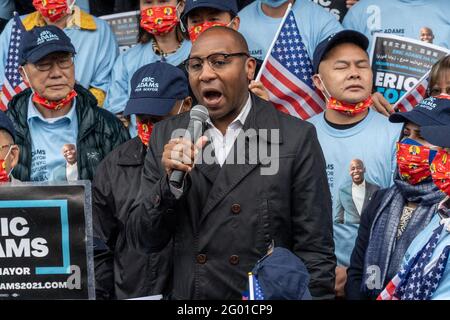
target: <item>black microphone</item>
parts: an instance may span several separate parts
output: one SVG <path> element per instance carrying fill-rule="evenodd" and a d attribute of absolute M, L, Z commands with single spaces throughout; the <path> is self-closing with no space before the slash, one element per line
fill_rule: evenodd
<path fill-rule="evenodd" d="M 203 125 L 209 117 L 208 111 L 206 107 L 201 105 L 196 105 L 191 109 L 190 114 L 190 121 L 186 132 L 184 138 L 190 139 L 194 145 L 198 139 L 202 136 L 203 132 Z M 177 170 L 173 170 L 171 174 L 169 179 L 169 183 L 176 188 L 180 189 L 182 186 L 185 174 L 184 171 Z"/>

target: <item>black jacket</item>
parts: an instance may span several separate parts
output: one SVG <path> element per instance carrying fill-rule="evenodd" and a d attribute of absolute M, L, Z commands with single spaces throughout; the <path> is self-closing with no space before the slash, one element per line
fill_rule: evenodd
<path fill-rule="evenodd" d="M 146 150 L 139 137 L 137 137 L 124 143 L 109 154 L 99 165 L 93 183 L 93 219 L 94 235 L 108 246 L 102 250 L 95 250 L 96 299 L 125 299 L 158 294 L 167 294 L 170 285 L 168 281 L 171 269 L 170 260 L 170 248 L 162 253 L 156 253 L 149 255 L 143 255 L 132 249 L 127 243 L 125 235 L 125 227 L 129 214 L 129 209 L 135 198 L 140 188 L 141 174 L 144 164 Z"/>
<path fill-rule="evenodd" d="M 97 166 L 105 156 L 117 146 L 129 139 L 129 133 L 119 120 L 111 113 L 101 108 L 97 107 L 97 100 L 89 91 L 78 85 L 74 85 L 77 93 L 76 102 L 76 110 L 78 121 L 77 154 L 77 161 L 79 180 L 92 180 Z M 30 177 L 32 156 L 31 155 L 31 144 L 32 140 L 27 120 L 29 99 L 32 92 L 30 88 L 13 97 L 8 106 L 7 114 L 14 124 L 16 131 L 16 144 L 19 145 L 20 151 L 19 161 L 13 172 L 14 177 L 22 181 L 29 181 Z"/>
<path fill-rule="evenodd" d="M 320 298 L 334 298 L 335 262 L 330 195 L 325 170 L 325 162 L 313 125 L 277 111 L 271 104 L 252 95 L 252 106 L 242 130 L 255 129 L 256 134 L 246 138 L 246 150 L 234 150 L 234 154 L 246 155 L 245 164 L 224 164 L 222 168 L 217 164 L 198 164 L 185 181 L 186 190 L 182 199 L 176 200 L 170 190 L 161 162 L 164 145 L 168 142 L 174 129 L 188 127 L 189 114 L 178 115 L 155 125 L 150 148 L 146 156 L 140 191 L 127 224 L 127 239 L 141 252 L 156 252 L 165 247 L 169 240 L 173 239 L 174 251 L 173 299 L 240 299 L 247 286 L 247 272 L 251 271 L 257 261 L 265 254 L 273 238 L 275 245 L 290 249 L 304 261 L 311 275 L 310 289 L 313 296 Z M 265 157 L 252 164 L 248 158 L 249 140 L 256 140 L 269 143 L 269 147 L 279 147 L 279 156 L 272 154 L 279 163 L 277 174 L 261 175 Z M 269 135 L 266 139 L 258 129 L 279 129 L 279 142 Z"/>
<path fill-rule="evenodd" d="M 364 264 L 365 256 L 368 244 L 369 244 L 371 228 L 377 212 L 388 189 L 382 189 L 375 192 L 369 200 L 367 207 L 361 214 L 361 220 L 355 245 L 351 256 L 349 268 L 347 270 L 347 280 L 345 290 L 346 299 L 351 300 L 355 300 L 376 299 L 377 295 L 370 292 L 365 293 L 361 289 L 364 270 Z M 384 288 L 387 283 L 382 285 Z"/>

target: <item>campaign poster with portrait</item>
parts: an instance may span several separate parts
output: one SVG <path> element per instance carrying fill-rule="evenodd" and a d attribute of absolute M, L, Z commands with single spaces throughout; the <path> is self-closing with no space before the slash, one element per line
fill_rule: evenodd
<path fill-rule="evenodd" d="M 311 0 L 315 3 L 321 6 L 335 16 L 337 20 L 338 20 L 342 23 L 343 20 L 348 10 L 347 6 L 346 5 L 346 0 Z"/>
<path fill-rule="evenodd" d="M 448 49 L 437 46 L 427 42 L 398 36 L 376 33 L 374 39 L 370 57 L 373 74 L 374 89 L 383 95 L 390 104 L 394 104 L 407 92 L 413 89 L 438 60 L 450 53 Z"/>
<path fill-rule="evenodd" d="M 60 299 L 95 299 L 94 270 L 92 243 L 91 190 L 89 180 L 66 183 L 16 183 L 0 186 L 0 299 L 25 300 L 43 299 L 47 300 Z"/>
<path fill-rule="evenodd" d="M 119 46 L 120 52 L 124 52 L 130 48 L 137 44 L 137 39 L 139 31 L 139 11 L 132 11 L 128 12 L 102 16 L 99 17 L 107 22 L 111 28 L 117 40 Z"/>

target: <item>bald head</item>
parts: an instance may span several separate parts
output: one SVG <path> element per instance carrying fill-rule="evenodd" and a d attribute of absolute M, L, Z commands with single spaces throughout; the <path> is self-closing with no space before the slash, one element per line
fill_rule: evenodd
<path fill-rule="evenodd" d="M 197 46 L 201 45 L 202 42 L 207 40 L 212 37 L 228 43 L 229 42 L 233 48 L 238 52 L 242 52 L 249 53 L 249 50 L 247 42 L 241 33 L 231 28 L 227 27 L 220 26 L 216 26 L 208 29 L 201 34 L 195 43 L 194 41 L 193 48 Z"/>

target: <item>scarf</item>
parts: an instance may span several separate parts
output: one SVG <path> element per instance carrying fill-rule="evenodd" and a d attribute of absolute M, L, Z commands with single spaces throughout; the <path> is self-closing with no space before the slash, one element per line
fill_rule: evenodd
<path fill-rule="evenodd" d="M 434 184 L 430 178 L 416 185 L 412 185 L 400 179 L 397 172 L 393 186 L 387 191 L 375 216 L 371 229 L 369 241 L 365 256 L 363 280 L 361 284 L 361 291 L 368 293 L 367 281 L 370 274 L 367 271 L 370 266 L 378 266 L 380 271 L 379 278 L 379 288 L 374 289 L 375 297 L 380 293 L 382 288 L 386 285 L 387 280 L 392 279 L 400 268 L 404 254 L 414 238 L 427 226 L 436 212 L 439 202 L 443 200 L 445 196 Z M 405 229 L 399 239 L 396 238 L 401 215 L 404 207 L 407 202 L 417 203 L 417 207 L 414 211 Z"/>

